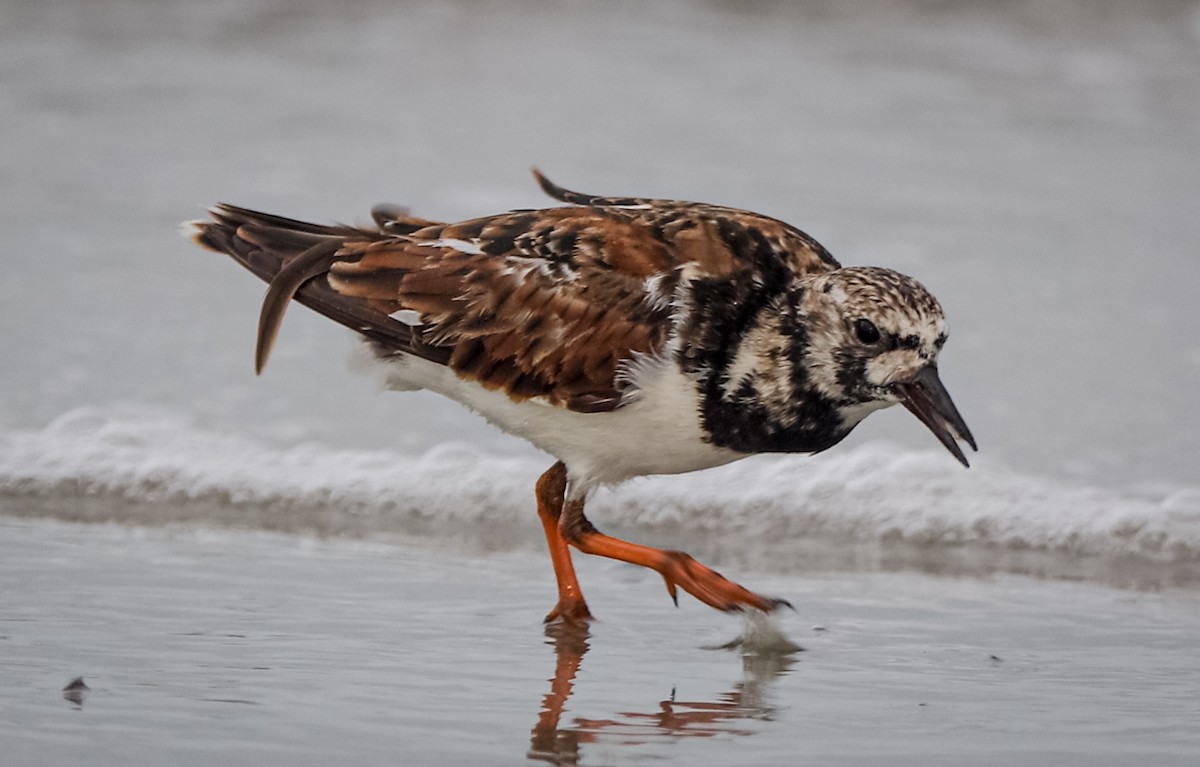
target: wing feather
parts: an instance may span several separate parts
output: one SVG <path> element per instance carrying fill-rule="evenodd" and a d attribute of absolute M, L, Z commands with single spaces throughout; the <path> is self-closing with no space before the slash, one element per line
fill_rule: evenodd
<path fill-rule="evenodd" d="M 792 226 L 752 212 L 695 203 L 589 195 L 560 188 L 535 171 L 543 190 L 570 207 L 518 211 L 451 224 L 416 219 L 392 205 L 373 210 L 377 228 L 324 227 L 223 205 L 213 211 L 215 223 L 200 224 L 200 243 L 230 253 L 272 284 L 264 305 L 259 360 L 263 363 L 287 302 L 292 296 L 364 334 L 384 353 L 411 353 L 449 365 L 458 375 L 519 399 L 540 398 L 551 404 L 591 413 L 619 407 L 627 383 L 621 369 L 635 356 L 661 354 L 674 329 L 675 291 L 684 281 L 753 279 L 837 268 L 837 262 L 816 242 Z M 390 316 L 405 310 L 418 314 L 419 323 L 402 323 Z"/>

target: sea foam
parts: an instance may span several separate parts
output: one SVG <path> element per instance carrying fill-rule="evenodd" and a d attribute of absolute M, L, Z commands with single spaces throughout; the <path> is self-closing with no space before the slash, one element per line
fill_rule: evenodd
<path fill-rule="evenodd" d="M 465 444 L 449 443 L 418 456 L 389 451 L 341 450 L 318 444 L 278 447 L 231 434 L 214 433 L 177 414 L 83 408 L 66 413 L 45 428 L 0 434 L 0 509 L 9 514 L 146 525 L 182 522 L 325 534 L 416 536 L 496 550 L 533 545 L 541 531 L 533 512 L 532 484 L 550 461 L 524 453 L 515 458 L 486 453 Z M 923 562 L 955 550 L 1038 553 L 1061 559 L 1116 557 L 1196 568 L 1200 563 L 1200 488 L 1182 488 L 1158 500 L 1021 474 L 983 458 L 967 472 L 937 451 L 911 451 L 890 444 L 873 443 L 816 456 L 763 456 L 691 475 L 642 478 L 595 494 L 588 511 L 599 527 L 673 545 L 698 546 L 716 559 L 785 570 L 820 561 L 830 543 L 872 547 L 876 552 L 918 551 Z"/>

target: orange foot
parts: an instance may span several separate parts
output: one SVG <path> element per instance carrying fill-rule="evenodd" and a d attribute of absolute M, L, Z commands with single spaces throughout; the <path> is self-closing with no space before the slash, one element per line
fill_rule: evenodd
<path fill-rule="evenodd" d="M 677 586 L 706 604 L 722 611 L 734 611 L 749 608 L 769 612 L 781 606 L 792 607 L 786 600 L 759 595 L 727 579 L 715 571 L 702 564 L 686 553 L 679 551 L 662 551 L 662 564 L 650 565 L 662 575 L 671 598 L 678 605 Z"/>
<path fill-rule="evenodd" d="M 678 605 L 677 586 L 707 605 L 723 611 L 732 611 L 750 608 L 768 612 L 780 606 L 792 607 L 787 601 L 756 594 L 727 579 L 683 552 L 658 549 L 628 542 L 601 533 L 589 527 L 569 537 L 570 543 L 585 553 L 611 558 L 650 568 L 660 573 L 673 600 Z"/>
<path fill-rule="evenodd" d="M 569 597 L 565 596 L 560 598 L 559 602 L 547 615 L 543 622 L 548 624 L 559 621 L 565 624 L 585 624 L 594 620 L 585 601 L 582 597 Z"/>

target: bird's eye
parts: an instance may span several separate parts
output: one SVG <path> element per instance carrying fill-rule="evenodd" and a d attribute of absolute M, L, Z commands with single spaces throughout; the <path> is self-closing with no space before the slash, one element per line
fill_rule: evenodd
<path fill-rule="evenodd" d="M 857 337 L 863 344 L 870 345 L 877 343 L 880 339 L 881 335 L 879 330 L 871 321 L 864 318 L 857 319 L 854 326 Z"/>

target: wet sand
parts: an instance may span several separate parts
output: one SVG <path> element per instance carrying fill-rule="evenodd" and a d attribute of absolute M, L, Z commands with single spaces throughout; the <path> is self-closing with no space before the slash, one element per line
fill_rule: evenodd
<path fill-rule="evenodd" d="M 957 579 L 916 574 L 835 572 L 798 577 L 735 573 L 747 586 L 791 599 L 797 610 L 778 616 L 778 626 L 805 651 L 748 653 L 710 648 L 738 637 L 744 623 L 685 599 L 674 609 L 653 573 L 586 559 L 579 566 L 597 621 L 588 632 L 546 632 L 539 621 L 552 602 L 552 579 L 543 555 L 519 552 L 482 556 L 420 546 L 201 529 L 149 529 L 0 518 L 0 732 L 5 764 L 429 764 L 794 764 L 1195 764 L 1200 745 L 1199 601 L 1193 591 L 1151 593 L 1015 576 Z M 62 688 L 80 675 L 89 689 L 66 695 Z"/>

